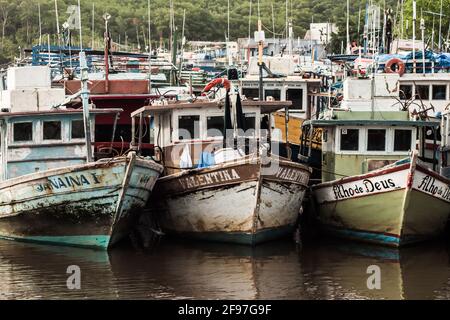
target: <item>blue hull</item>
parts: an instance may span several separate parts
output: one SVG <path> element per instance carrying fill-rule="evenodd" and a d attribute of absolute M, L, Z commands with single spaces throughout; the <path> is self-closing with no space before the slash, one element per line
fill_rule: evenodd
<path fill-rule="evenodd" d="M 340 228 L 329 226 L 322 226 L 321 229 L 326 233 L 337 237 L 371 243 L 383 245 L 393 247 L 399 247 L 427 240 L 422 237 L 401 237 L 379 233 L 372 232 L 359 230 L 355 230 Z"/>
<path fill-rule="evenodd" d="M 183 233 L 167 230 L 168 233 L 172 235 L 181 237 L 214 242 L 231 243 L 235 244 L 248 245 L 253 246 L 262 243 L 290 236 L 294 232 L 295 226 L 291 225 L 289 226 L 285 226 L 278 228 L 274 228 L 261 230 L 255 233 L 235 232 L 183 232 Z"/>

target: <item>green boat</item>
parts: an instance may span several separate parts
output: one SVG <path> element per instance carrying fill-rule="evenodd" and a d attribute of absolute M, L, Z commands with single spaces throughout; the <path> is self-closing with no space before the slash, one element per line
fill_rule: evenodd
<path fill-rule="evenodd" d="M 440 165 L 438 153 L 438 137 L 439 121 L 423 121 L 420 112 L 411 112 L 399 98 L 399 74 L 376 74 L 365 78 L 347 78 L 344 83 L 344 99 L 338 109 L 326 109 L 319 120 L 313 120 L 303 123 L 311 128 L 322 128 L 322 182 L 312 187 L 317 211 L 317 218 L 321 227 L 325 232 L 347 238 L 397 247 L 439 236 L 444 231 L 450 212 L 450 180 L 440 173 Z M 432 132 L 435 139 L 431 142 L 425 138 Z"/>

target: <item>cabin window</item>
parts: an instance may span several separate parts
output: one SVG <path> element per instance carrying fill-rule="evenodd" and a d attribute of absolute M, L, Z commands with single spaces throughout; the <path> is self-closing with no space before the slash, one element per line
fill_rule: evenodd
<path fill-rule="evenodd" d="M 246 132 L 245 131 L 245 136 L 253 136 L 256 129 L 256 114 L 254 113 L 245 113 L 244 116 L 244 124 Z"/>
<path fill-rule="evenodd" d="M 447 86 L 445 85 L 433 85 L 432 88 L 432 99 L 435 100 L 445 100 L 446 98 L 446 92 Z"/>
<path fill-rule="evenodd" d="M 429 98 L 429 85 L 416 85 L 416 92 L 417 98 L 421 99 L 422 100 L 428 100 Z"/>
<path fill-rule="evenodd" d="M 407 100 L 408 100 L 412 98 L 412 94 L 413 88 L 412 90 L 412 85 L 400 85 L 400 99 Z"/>
<path fill-rule="evenodd" d="M 259 89 L 251 88 L 243 88 L 242 91 L 243 95 L 249 100 L 251 100 L 259 98 Z"/>
<path fill-rule="evenodd" d="M 46 140 L 61 140 L 61 122 L 59 121 L 44 121 L 43 124 L 43 139 Z"/>
<path fill-rule="evenodd" d="M 200 116 L 196 115 L 197 116 L 180 116 L 179 115 L 178 120 L 179 140 L 188 139 L 198 139 L 199 137 L 199 132 Z"/>
<path fill-rule="evenodd" d="M 341 151 L 358 151 L 359 149 L 359 129 L 341 129 L 341 136 L 340 147 Z"/>
<path fill-rule="evenodd" d="M 386 130 L 384 129 L 368 129 L 367 132 L 367 151 L 384 151 L 386 147 Z"/>
<path fill-rule="evenodd" d="M 281 93 L 282 92 L 278 89 L 266 89 L 265 92 L 265 99 L 266 101 L 268 96 L 273 97 L 274 100 L 276 101 L 280 101 Z"/>
<path fill-rule="evenodd" d="M 303 109 L 303 89 L 288 89 L 286 95 L 287 93 L 286 100 L 288 101 L 292 101 L 292 105 L 291 109 Z"/>
<path fill-rule="evenodd" d="M 208 116 L 207 119 L 207 136 L 210 137 L 217 137 L 224 136 L 223 132 L 224 126 L 224 116 Z"/>
<path fill-rule="evenodd" d="M 33 123 L 31 122 L 25 122 L 21 123 L 14 123 L 13 132 L 14 141 L 17 142 L 33 141 Z"/>
<path fill-rule="evenodd" d="M 71 122 L 71 138 L 74 139 L 81 139 L 85 137 L 84 126 L 84 121 L 82 120 L 75 120 Z"/>
<path fill-rule="evenodd" d="M 412 132 L 411 130 L 403 129 L 395 129 L 394 136 L 394 151 L 409 151 L 411 148 L 412 136 Z"/>

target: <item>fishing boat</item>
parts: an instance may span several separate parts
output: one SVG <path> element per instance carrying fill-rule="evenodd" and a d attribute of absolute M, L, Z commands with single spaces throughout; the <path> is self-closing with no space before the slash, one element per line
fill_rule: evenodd
<path fill-rule="evenodd" d="M 322 182 L 312 187 L 318 211 L 318 221 L 325 232 L 348 238 L 397 247 L 439 236 L 444 230 L 450 211 L 450 180 L 440 173 L 438 160 L 435 151 L 430 162 L 425 149 L 426 130 L 431 129 L 434 135 L 434 145 L 433 150 L 437 151 L 437 131 L 439 123 L 423 120 L 399 103 L 399 74 L 376 74 L 361 78 L 347 78 L 344 82 L 344 98 L 340 107 L 325 111 L 321 119 L 308 121 L 305 125 L 322 128 Z"/>
<path fill-rule="evenodd" d="M 208 97 L 199 97 L 196 101 L 190 102 L 173 101 L 163 105 L 150 105 L 132 113 L 133 122 L 143 123 L 144 119 L 150 116 L 154 121 L 156 155 L 165 167 L 165 173 L 157 182 L 154 195 L 158 202 L 151 202 L 163 230 L 170 234 L 207 240 L 253 245 L 287 235 L 294 230 L 311 171 L 309 167 L 278 156 L 268 150 L 263 137 L 271 134 L 263 129 L 271 112 L 290 106 L 291 102 L 241 101 L 239 94 L 227 88 L 225 96 L 225 104 L 220 98 L 211 101 Z M 246 127 L 245 133 L 239 135 L 237 129 Z"/>
<path fill-rule="evenodd" d="M 46 106 L 45 110 L 37 110 L 36 106 L 28 105 L 29 110 L 2 109 L 0 116 L 2 142 L 0 151 L 2 164 L 0 188 L 0 238 L 53 244 L 107 249 L 129 234 L 134 222 L 147 202 L 154 185 L 163 168 L 150 159 L 138 156 L 132 151 L 125 155 L 113 158 L 105 158 L 95 161 L 92 151 L 94 138 L 91 132 L 96 125 L 89 115 L 117 115 L 122 109 L 89 109 L 86 68 L 83 68 L 82 79 L 83 87 L 79 93 L 83 101 L 83 109 L 77 110 Z M 20 80 L 32 86 L 33 79 L 29 78 Z M 82 52 L 79 57 L 86 59 Z"/>

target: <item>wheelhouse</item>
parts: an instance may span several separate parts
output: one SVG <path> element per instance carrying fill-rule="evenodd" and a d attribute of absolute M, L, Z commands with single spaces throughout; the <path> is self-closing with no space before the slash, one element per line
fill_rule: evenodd
<path fill-rule="evenodd" d="M 29 112 L 10 112 L 0 113 L 0 124 L 1 144 L 0 155 L 2 167 L 0 181 L 4 181 L 13 178 L 32 173 L 57 168 L 70 166 L 85 163 L 87 154 L 85 136 L 83 114 L 82 110 L 57 110 L 55 111 Z M 119 113 L 122 109 L 100 109 L 91 111 L 92 116 Z M 95 127 L 95 122 L 92 118 L 91 125 L 91 133 Z M 92 135 L 92 142 L 94 142 L 94 135 Z"/>

